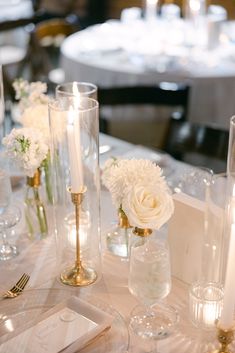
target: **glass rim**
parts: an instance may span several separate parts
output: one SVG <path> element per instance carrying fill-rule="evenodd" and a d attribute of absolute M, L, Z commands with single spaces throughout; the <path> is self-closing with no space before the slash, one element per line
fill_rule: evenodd
<path fill-rule="evenodd" d="M 199 282 L 192 283 L 189 289 L 189 293 L 190 297 L 194 298 L 198 300 L 202 301 L 206 303 L 210 303 L 219 301 L 223 299 L 224 288 L 222 283 L 218 282 L 214 282 L 210 281 L 209 282 L 205 281 L 197 281 Z M 198 292 L 195 290 L 199 289 L 199 290 L 204 287 L 212 287 L 221 292 L 221 298 L 211 299 L 207 299 L 203 298 L 200 294 L 200 291 Z"/>
<path fill-rule="evenodd" d="M 73 110 L 81 112 L 85 112 L 91 111 L 95 109 L 98 109 L 99 105 L 98 101 L 95 99 L 88 97 L 80 97 L 79 100 L 82 101 L 89 102 L 93 102 L 94 105 L 92 107 L 82 108 L 78 107 L 77 109 L 73 109 Z M 62 112 L 66 112 L 70 109 L 59 106 L 60 100 L 62 99 L 66 99 L 66 97 L 61 98 L 61 97 L 59 98 L 55 98 L 50 100 L 48 104 L 48 108 L 49 110 L 51 109 Z M 77 97 L 74 95 L 70 96 L 73 97 Z"/>
<path fill-rule="evenodd" d="M 64 87 L 75 84 L 82 86 L 87 86 L 92 87 L 92 89 L 86 92 L 81 92 L 85 95 L 91 94 L 97 91 L 98 89 L 97 85 L 94 84 L 89 82 L 81 81 L 72 81 L 64 83 L 63 83 L 56 86 L 56 92 L 62 93 L 66 95 L 76 95 L 72 92 L 69 92 L 62 90 L 63 85 Z"/>
<path fill-rule="evenodd" d="M 233 115 L 230 119 L 230 123 L 231 123 L 235 124 L 235 115 Z"/>

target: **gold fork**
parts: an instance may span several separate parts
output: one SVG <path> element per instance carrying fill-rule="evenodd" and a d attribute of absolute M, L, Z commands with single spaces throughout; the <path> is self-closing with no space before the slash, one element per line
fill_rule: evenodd
<path fill-rule="evenodd" d="M 18 281 L 11 289 L 6 291 L 6 292 L 2 294 L 2 298 L 14 298 L 20 294 L 21 294 L 24 289 L 26 285 L 29 280 L 30 276 L 28 274 L 24 273 Z"/>

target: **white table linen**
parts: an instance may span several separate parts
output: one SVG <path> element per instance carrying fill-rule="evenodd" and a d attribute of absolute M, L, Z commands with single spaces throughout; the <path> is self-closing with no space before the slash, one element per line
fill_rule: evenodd
<path fill-rule="evenodd" d="M 8 262 L 0 261 L 0 268 L 1 278 L 0 287 L 2 291 L 10 287 L 18 278 L 23 272 L 29 273 L 31 277 L 26 290 L 31 288 L 68 288 L 61 284 L 58 278 L 58 269 L 56 259 L 56 238 L 51 229 L 49 237 L 42 240 L 31 241 L 22 233 L 19 238 L 18 242 L 20 253 L 16 258 Z M 127 283 L 128 277 L 128 262 L 124 261 L 110 254 L 103 249 L 102 257 L 103 267 L 103 277 L 96 284 L 82 288 L 69 288 L 76 295 L 86 294 L 94 296 L 112 306 L 119 311 L 126 321 L 127 325 L 130 312 L 137 303 L 137 301 L 129 292 Z M 188 316 L 188 296 L 187 285 L 173 278 L 173 288 L 167 300 L 170 304 L 174 305 L 179 312 L 180 316 L 180 322 L 174 335 L 166 339 L 159 342 L 159 350 L 163 353 L 174 353 L 183 352 L 203 353 L 207 351 L 208 347 L 214 340 L 214 333 L 202 332 L 193 327 Z M 100 143 L 104 145 L 108 144 L 113 147 L 108 153 L 101 156 L 101 167 L 106 159 L 112 155 L 130 155 L 133 149 L 133 158 L 135 155 L 135 149 L 133 145 L 105 135 L 101 135 Z M 109 192 L 102 189 L 101 198 L 101 226 L 103 243 L 105 230 L 116 217 L 116 210 L 111 205 L 111 198 Z M 130 332 L 130 343 L 129 352 L 136 353 L 142 353 L 150 350 L 151 343 L 137 338 Z M 175 173 L 181 173 L 187 166 L 172 159 L 171 163 Z M 22 191 L 20 188 L 15 194 L 15 202 L 22 204 Z M 143 149 L 147 159 L 150 151 Z M 104 353 L 99 350 L 99 346 L 97 343 L 97 353 Z"/>

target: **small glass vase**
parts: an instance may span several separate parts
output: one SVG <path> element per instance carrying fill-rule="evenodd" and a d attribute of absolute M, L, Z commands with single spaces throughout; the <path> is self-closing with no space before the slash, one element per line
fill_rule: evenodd
<path fill-rule="evenodd" d="M 41 173 L 38 168 L 33 177 L 27 177 L 27 185 L 24 202 L 25 214 L 25 219 L 27 227 L 28 234 L 30 238 L 35 239 L 40 239 L 46 237 L 48 234 L 48 227 L 46 213 L 44 205 L 41 199 L 40 193 L 41 183 Z"/>
<path fill-rule="evenodd" d="M 106 243 L 108 251 L 117 256 L 127 259 L 129 258 L 130 246 L 132 234 L 132 228 L 125 213 L 124 213 L 120 208 L 118 212 L 118 216 L 119 222 L 114 227 L 107 232 L 106 237 Z"/>

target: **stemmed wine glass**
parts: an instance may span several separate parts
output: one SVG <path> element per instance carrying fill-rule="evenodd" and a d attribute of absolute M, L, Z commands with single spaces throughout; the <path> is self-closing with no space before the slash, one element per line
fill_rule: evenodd
<path fill-rule="evenodd" d="M 21 215 L 20 209 L 16 206 L 10 205 L 12 192 L 11 187 L 10 179 L 8 175 L 4 171 L 0 171 L 0 232 L 2 243 L 0 246 L 0 260 L 8 260 L 15 256 L 18 252 L 16 246 L 10 245 L 7 239 L 7 232 L 8 228 L 15 226 L 19 222 Z"/>
<path fill-rule="evenodd" d="M 168 295 L 171 289 L 171 279 L 170 258 L 168 246 L 166 240 L 151 238 L 140 245 L 132 246 L 130 258 L 129 289 L 132 294 L 139 299 L 143 305 L 139 305 L 134 308 L 131 314 L 130 323 L 130 327 L 134 334 L 146 339 L 159 340 L 167 337 L 172 333 L 174 325 L 178 322 L 179 317 L 177 311 L 169 305 L 160 301 Z"/>

